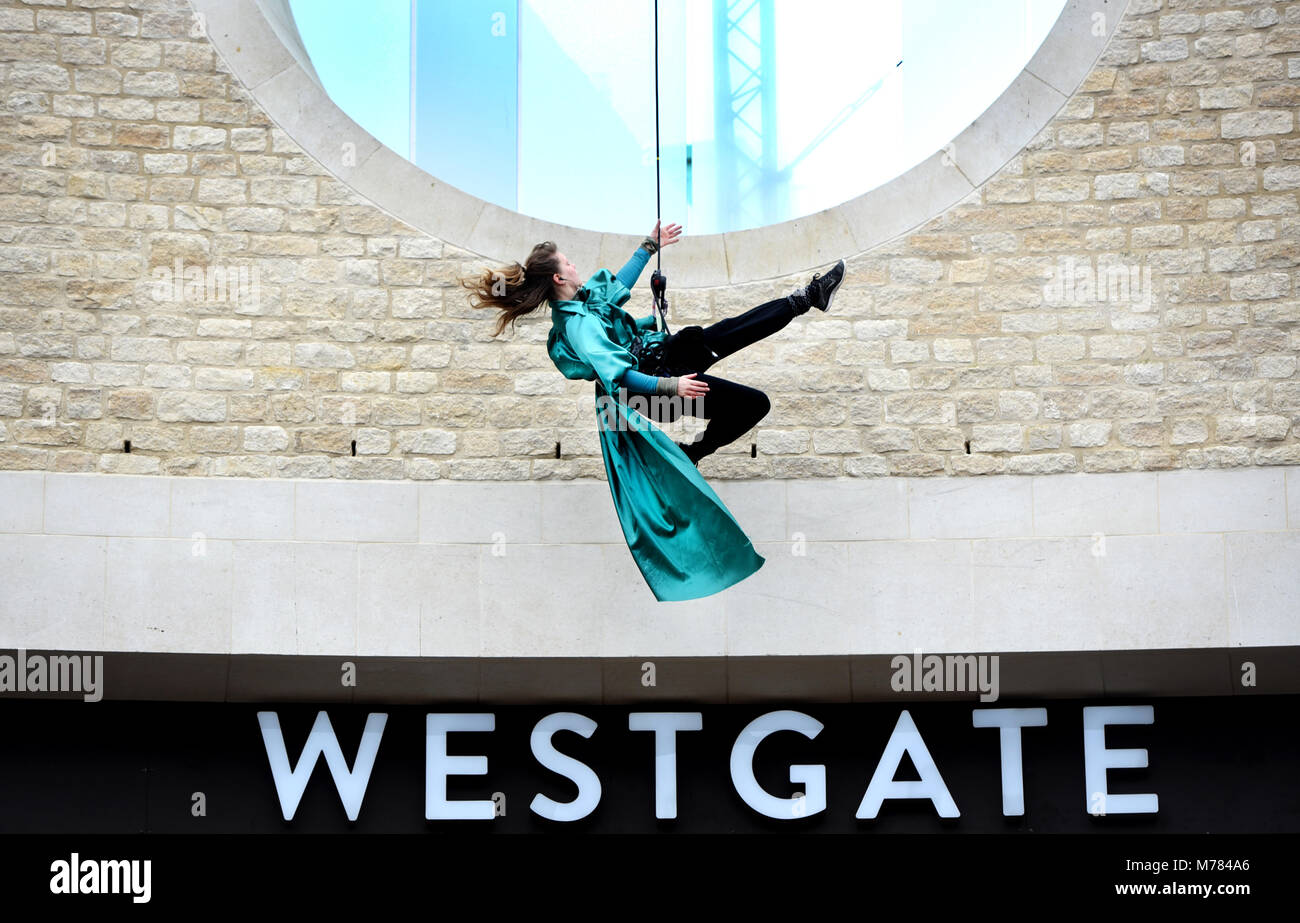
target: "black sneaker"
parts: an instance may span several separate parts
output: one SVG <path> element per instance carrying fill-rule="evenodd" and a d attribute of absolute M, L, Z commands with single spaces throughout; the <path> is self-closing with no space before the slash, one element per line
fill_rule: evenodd
<path fill-rule="evenodd" d="M 814 275 L 806 290 L 808 299 L 811 305 L 824 312 L 828 310 L 834 293 L 841 283 L 845 272 L 845 262 L 841 260 L 824 275 L 819 273 Z"/>

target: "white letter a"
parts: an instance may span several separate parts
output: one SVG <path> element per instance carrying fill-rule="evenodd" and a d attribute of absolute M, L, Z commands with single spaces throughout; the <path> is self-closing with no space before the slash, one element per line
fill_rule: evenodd
<path fill-rule="evenodd" d="M 888 798 L 917 799 L 930 799 L 940 817 L 959 817 L 959 811 L 937 768 L 933 759 L 908 711 L 904 709 L 901 713 L 855 816 L 860 819 L 876 818 L 884 800 Z M 896 781 L 894 777 L 904 753 L 909 755 L 920 777 L 920 781 Z"/>

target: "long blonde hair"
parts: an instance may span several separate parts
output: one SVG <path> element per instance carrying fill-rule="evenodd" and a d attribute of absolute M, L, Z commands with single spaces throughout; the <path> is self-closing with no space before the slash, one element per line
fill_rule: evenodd
<path fill-rule="evenodd" d="M 519 318 L 533 311 L 552 297 L 554 290 L 553 276 L 561 272 L 556 243 L 545 241 L 535 246 L 524 264 L 514 263 L 497 270 L 485 269 L 479 275 L 459 278 L 460 284 L 471 292 L 468 303 L 475 308 L 495 307 L 501 311 L 493 336 L 499 336 L 509 324 L 512 329 Z"/>

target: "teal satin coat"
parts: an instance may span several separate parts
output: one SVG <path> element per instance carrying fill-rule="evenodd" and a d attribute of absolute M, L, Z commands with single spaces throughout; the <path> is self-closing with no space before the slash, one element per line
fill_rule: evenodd
<path fill-rule="evenodd" d="M 608 482 L 629 550 L 658 601 L 688 600 L 712 595 L 748 577 L 765 563 L 732 515 L 673 439 L 627 402 L 628 393 L 620 387 L 624 371 L 637 368 L 637 360 L 627 348 L 639 332 L 650 341 L 665 335 L 654 329 L 654 314 L 637 321 L 621 308 L 631 291 L 608 269 L 601 269 L 584 285 L 586 300 L 552 300 L 552 326 L 547 343 L 548 354 L 565 378 L 595 381 L 598 430 Z"/>

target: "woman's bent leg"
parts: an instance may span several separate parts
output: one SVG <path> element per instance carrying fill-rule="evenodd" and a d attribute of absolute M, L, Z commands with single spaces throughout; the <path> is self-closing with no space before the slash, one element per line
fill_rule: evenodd
<path fill-rule="evenodd" d="M 708 375 L 696 375 L 696 380 L 706 382 L 710 390 L 702 397 L 682 402 L 684 412 L 710 420 L 708 426 L 696 441 L 685 446 L 686 455 L 695 463 L 735 440 L 755 426 L 770 411 L 770 400 L 764 392 L 738 383 Z"/>
<path fill-rule="evenodd" d="M 723 319 L 703 329 L 703 335 L 710 348 L 718 354 L 715 362 L 784 328 L 796 315 L 788 295 L 755 307 L 735 317 Z"/>

